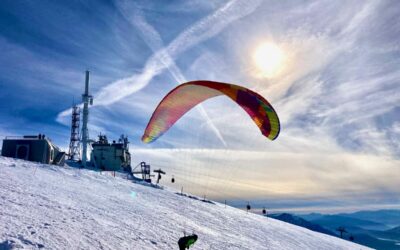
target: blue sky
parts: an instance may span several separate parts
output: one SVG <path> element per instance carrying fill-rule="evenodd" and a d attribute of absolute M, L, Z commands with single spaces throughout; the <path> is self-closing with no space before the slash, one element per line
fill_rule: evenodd
<path fill-rule="evenodd" d="M 0 3 L 0 136 L 45 133 L 62 147 L 68 147 L 70 108 L 73 101 L 78 102 L 83 89 L 85 69 L 91 70 L 91 89 L 95 104 L 90 111 L 90 134 L 94 139 L 100 131 L 113 140 L 123 133 L 129 135 L 134 164 L 144 160 L 175 175 L 177 182 L 191 192 L 217 199 L 227 199 L 237 206 L 249 200 L 255 204 L 276 209 L 322 210 L 395 207 L 400 205 L 400 82 L 400 25 L 400 4 L 394 1 L 200 1 L 5 1 Z M 220 97 L 208 101 L 190 112 L 159 140 L 149 145 L 142 144 L 140 138 L 153 110 L 164 95 L 180 83 L 198 78 L 239 84 L 259 92 L 274 106 L 281 120 L 282 129 L 279 138 L 272 142 L 265 139 L 242 110 L 226 98 Z M 264 43 L 272 43 L 280 48 L 285 58 L 280 70 L 272 76 L 259 76 L 253 58 L 255 48 Z"/>

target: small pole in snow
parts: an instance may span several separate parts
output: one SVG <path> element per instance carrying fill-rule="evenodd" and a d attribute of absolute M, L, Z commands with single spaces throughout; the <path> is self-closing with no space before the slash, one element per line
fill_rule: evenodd
<path fill-rule="evenodd" d="M 38 167 L 38 164 L 37 164 L 34 170 L 33 176 L 34 174 L 35 176 L 36 171 Z"/>
<path fill-rule="evenodd" d="M 226 199 L 224 203 L 225 205 L 225 209 L 226 207 Z"/>
<path fill-rule="evenodd" d="M 181 187 L 181 195 L 183 195 L 183 187 Z"/>

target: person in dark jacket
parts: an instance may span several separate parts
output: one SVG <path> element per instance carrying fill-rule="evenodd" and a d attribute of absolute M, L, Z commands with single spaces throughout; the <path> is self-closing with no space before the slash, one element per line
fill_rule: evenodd
<path fill-rule="evenodd" d="M 192 234 L 192 235 L 181 237 L 178 242 L 179 248 L 181 250 L 189 249 L 190 245 L 191 246 L 197 241 L 198 237 L 196 234 Z"/>

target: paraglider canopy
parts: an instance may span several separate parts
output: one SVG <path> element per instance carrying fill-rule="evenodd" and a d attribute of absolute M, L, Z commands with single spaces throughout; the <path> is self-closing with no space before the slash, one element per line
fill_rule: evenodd
<path fill-rule="evenodd" d="M 164 133 L 178 120 L 187 112 L 198 104 L 210 98 L 222 95 L 227 96 L 245 110 L 260 130 L 263 135 L 271 140 L 277 139 L 280 129 L 280 125 L 278 116 L 273 108 L 266 99 L 257 93 L 244 87 L 232 84 L 210 81 L 191 81 L 178 86 L 166 95 L 155 110 L 148 124 L 142 137 L 142 141 L 146 143 L 152 142 L 159 138 Z"/>

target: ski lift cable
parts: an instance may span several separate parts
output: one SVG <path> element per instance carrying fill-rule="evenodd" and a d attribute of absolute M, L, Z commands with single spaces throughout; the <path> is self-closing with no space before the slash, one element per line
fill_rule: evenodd
<path fill-rule="evenodd" d="M 222 195 L 226 197 L 226 196 L 230 196 L 234 198 L 234 200 L 242 202 L 246 204 L 247 204 L 247 200 L 245 200 L 239 197 L 232 194 L 227 194 L 227 193 L 222 191 L 219 189 L 217 190 L 213 190 L 214 192 Z M 200 183 L 194 183 L 189 180 L 188 180 L 185 178 L 180 178 L 188 182 L 190 182 L 194 185 L 201 186 L 201 187 L 205 187 L 205 185 Z"/>
<path fill-rule="evenodd" d="M 230 189 L 229 187 L 231 187 L 234 185 L 239 183 L 240 184 L 244 186 L 256 188 L 259 190 L 263 190 L 267 191 L 268 189 L 267 190 L 264 186 L 252 184 L 247 182 L 240 182 L 232 178 L 228 179 L 223 178 L 223 182 L 230 183 L 227 187 L 226 189 L 228 190 Z M 211 176 L 209 175 L 203 174 L 205 175 L 199 174 L 201 176 L 209 178 L 213 180 L 213 182 L 217 183 L 218 182 L 221 180 L 220 178 Z"/>
<path fill-rule="evenodd" d="M 197 186 L 201 188 L 201 189 L 205 189 L 207 188 L 212 191 L 226 197 L 231 197 L 236 201 L 242 202 L 247 205 L 247 201 L 242 198 L 235 195 L 234 194 L 221 191 L 221 189 L 210 188 L 210 185 L 207 187 L 206 184 L 201 184 L 201 182 L 199 178 L 194 178 L 188 177 L 190 178 L 179 177 L 180 180 L 184 180 L 184 181 L 192 186 Z M 243 185 L 249 186 L 250 187 L 254 187 L 265 191 L 265 187 L 264 187 L 257 185 L 247 183 L 239 182 Z M 209 175 L 201 174 L 197 174 L 200 176 L 206 177 L 212 179 L 212 183 L 217 182 L 221 180 L 216 177 L 212 177 Z M 238 182 L 232 179 L 230 180 L 224 180 L 224 182 L 226 182 L 230 184 L 231 187 L 233 184 L 237 184 Z M 157 168 L 161 167 L 162 168 L 167 168 L 161 164 L 157 164 Z M 230 190 L 228 187 L 226 190 Z M 197 195 L 201 196 L 201 193 Z M 226 200 L 230 200 L 229 198 Z M 180 172 L 182 171 L 177 171 Z"/>

